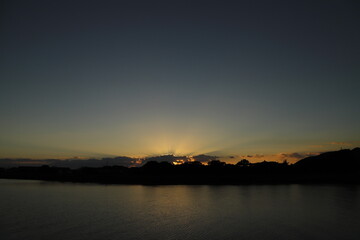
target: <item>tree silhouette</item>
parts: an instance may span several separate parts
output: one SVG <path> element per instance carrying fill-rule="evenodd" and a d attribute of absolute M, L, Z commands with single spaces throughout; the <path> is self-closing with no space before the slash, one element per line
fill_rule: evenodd
<path fill-rule="evenodd" d="M 213 167 L 222 167 L 226 165 L 226 163 L 224 162 L 222 162 L 218 160 L 213 160 L 208 162 L 208 166 Z"/>
<path fill-rule="evenodd" d="M 237 164 L 236 162 L 236 166 L 245 167 L 245 166 L 249 166 L 251 164 L 247 159 L 244 159 L 240 160 Z"/>

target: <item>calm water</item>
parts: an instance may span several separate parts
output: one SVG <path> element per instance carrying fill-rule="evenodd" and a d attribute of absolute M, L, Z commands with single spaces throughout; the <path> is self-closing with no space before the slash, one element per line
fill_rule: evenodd
<path fill-rule="evenodd" d="M 64 239 L 68 240 L 83 239 L 143 239 L 204 239 L 208 240 L 215 239 L 302 239 L 360 239 L 360 186 L 325 186 L 285 185 L 273 186 L 269 185 L 259 186 L 167 186 L 95 185 L 19 180 L 0 180 L 0 240 L 17 239 L 21 240 L 42 239 Z"/>

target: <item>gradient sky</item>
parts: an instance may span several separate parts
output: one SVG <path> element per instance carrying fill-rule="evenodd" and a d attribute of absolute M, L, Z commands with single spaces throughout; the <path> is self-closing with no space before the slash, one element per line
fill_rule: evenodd
<path fill-rule="evenodd" d="M 360 146 L 360 1 L 354 1 L 195 1 L 123 1 L 11 0 L 2 2 L 0 29 L 0 157 L 26 157 L 41 158 L 50 157 L 147 156 L 167 154 L 184 155 L 208 154 L 225 157 L 230 156 L 277 156 L 281 153 L 308 153 Z"/>

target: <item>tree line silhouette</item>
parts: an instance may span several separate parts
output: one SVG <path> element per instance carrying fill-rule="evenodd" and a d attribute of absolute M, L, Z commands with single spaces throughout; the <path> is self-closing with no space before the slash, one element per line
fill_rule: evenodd
<path fill-rule="evenodd" d="M 141 167 L 107 166 L 101 167 L 83 167 L 75 169 L 71 169 L 66 167 L 51 167 L 47 165 L 36 167 L 23 166 L 8 168 L 0 168 L 0 178 L 29 179 L 75 182 L 94 182 L 108 184 L 116 183 L 119 184 L 152 184 L 156 185 L 161 184 L 248 184 L 252 183 L 261 184 L 302 183 L 351 183 L 356 184 L 360 183 L 360 148 L 356 148 L 352 150 L 347 149 L 338 151 L 324 153 L 319 155 L 305 158 L 294 164 L 289 164 L 285 161 L 281 163 L 265 161 L 251 164 L 248 160 L 244 159 L 235 164 L 228 164 L 219 160 L 211 160 L 205 165 L 199 161 L 190 161 L 177 165 L 164 161 L 160 162 L 156 161 L 148 161 Z"/>

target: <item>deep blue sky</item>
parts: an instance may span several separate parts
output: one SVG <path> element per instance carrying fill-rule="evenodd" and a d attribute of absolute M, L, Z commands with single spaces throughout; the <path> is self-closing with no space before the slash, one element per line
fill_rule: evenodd
<path fill-rule="evenodd" d="M 221 156 L 239 156 L 249 154 L 268 154 L 321 151 L 360 145 L 360 93 L 360 1 L 142 1 L 36 1 L 19 1 L 2 1 L 0 33 L 0 115 L 0 157 L 50 157 L 123 155 L 134 156 L 145 156 L 157 154 L 209 154 Z"/>

